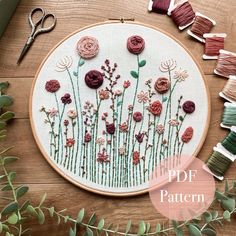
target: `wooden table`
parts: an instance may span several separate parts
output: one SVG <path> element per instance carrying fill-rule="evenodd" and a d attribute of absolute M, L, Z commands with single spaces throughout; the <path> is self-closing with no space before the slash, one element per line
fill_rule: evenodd
<path fill-rule="evenodd" d="M 134 18 L 138 21 L 156 26 L 168 32 L 177 38 L 190 49 L 203 68 L 211 92 L 212 106 L 212 115 L 210 129 L 205 143 L 199 155 L 199 159 L 206 160 L 211 152 L 214 145 L 228 133 L 219 127 L 223 106 L 223 102 L 218 95 L 227 80 L 212 75 L 215 65 L 215 61 L 205 61 L 201 59 L 203 52 L 202 45 L 189 38 L 185 32 L 180 33 L 169 17 L 160 15 L 147 13 L 147 0 L 103 0 L 22 0 L 7 29 L 0 41 L 0 81 L 8 80 L 11 86 L 8 92 L 16 99 L 12 109 L 16 114 L 16 119 L 8 128 L 8 137 L 3 146 L 16 145 L 12 153 L 22 158 L 19 162 L 11 167 L 18 173 L 17 182 L 29 185 L 30 191 L 28 195 L 34 203 L 38 203 L 40 197 L 44 192 L 48 192 L 47 205 L 53 205 L 58 209 L 67 208 L 69 213 L 74 216 L 83 207 L 89 215 L 96 210 L 98 216 L 103 217 L 110 223 L 116 223 L 124 226 L 130 218 L 136 223 L 142 219 L 153 224 L 166 221 L 161 215 L 156 212 L 151 203 L 147 194 L 142 196 L 122 199 L 104 197 L 84 191 L 67 182 L 50 167 L 41 154 L 33 138 L 29 121 L 28 101 L 32 82 L 38 68 L 43 59 L 52 48 L 56 44 L 66 36 L 81 27 L 112 18 Z M 236 6 L 236 0 L 223 1 L 219 0 L 191 0 L 194 9 L 218 21 L 214 32 L 226 32 L 228 36 L 226 46 L 227 50 L 236 51 L 236 20 L 235 16 Z M 58 23 L 54 31 L 49 34 L 45 34 L 38 37 L 30 51 L 21 65 L 17 67 L 16 62 L 30 30 L 27 18 L 31 8 L 42 6 L 46 11 L 55 13 L 58 19 Z M 30 225 L 33 231 L 32 235 L 68 235 L 68 226 L 57 226 L 55 221 L 48 219 L 44 225 L 39 227 L 37 223 L 32 221 Z M 223 229 L 218 228 L 220 235 L 235 235 L 235 220 L 231 224 L 227 223 Z M 225 177 L 236 180 L 236 166 L 234 164 Z"/>

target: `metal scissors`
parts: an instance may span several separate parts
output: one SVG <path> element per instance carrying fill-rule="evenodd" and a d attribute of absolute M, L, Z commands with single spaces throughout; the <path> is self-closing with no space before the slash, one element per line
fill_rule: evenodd
<path fill-rule="evenodd" d="M 46 33 L 51 31 L 55 28 L 56 24 L 56 20 L 57 20 L 54 14 L 48 13 L 50 14 L 45 14 L 45 11 L 41 8 L 34 8 L 29 15 L 28 20 L 29 18 L 29 23 L 32 29 L 30 36 L 29 36 L 27 41 L 25 44 L 23 49 L 17 62 L 17 64 L 20 64 L 22 60 L 32 45 L 35 39 L 38 35 L 42 33 Z M 47 19 L 51 17 L 53 20 L 53 21 L 52 25 L 48 27 L 44 27 L 44 25 Z M 40 13 L 39 19 L 35 22 L 33 21 L 33 17 L 37 11 L 38 12 Z"/>

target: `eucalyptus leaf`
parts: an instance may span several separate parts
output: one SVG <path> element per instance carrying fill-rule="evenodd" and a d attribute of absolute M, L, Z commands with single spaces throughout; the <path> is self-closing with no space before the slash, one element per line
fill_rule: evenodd
<path fill-rule="evenodd" d="M 30 204 L 30 201 L 28 200 L 26 201 L 25 201 L 22 205 L 20 209 L 22 212 L 25 211 Z"/>
<path fill-rule="evenodd" d="M 208 212 L 204 212 L 203 216 L 206 222 L 208 223 L 212 221 L 212 217 L 211 213 L 207 211 Z"/>
<path fill-rule="evenodd" d="M 161 230 L 161 224 L 158 223 L 156 227 L 156 231 L 154 232 L 159 233 Z"/>
<path fill-rule="evenodd" d="M 40 208 L 42 206 L 46 199 L 47 195 L 45 192 L 41 199 L 39 206 Z"/>
<path fill-rule="evenodd" d="M 131 71 L 130 73 L 133 78 L 138 79 L 139 78 L 139 74 L 135 71 Z"/>
<path fill-rule="evenodd" d="M 224 210 L 223 217 L 224 219 L 228 221 L 230 221 L 231 216 L 229 211 L 227 209 L 225 212 Z"/>
<path fill-rule="evenodd" d="M 26 209 L 27 212 L 31 215 L 35 217 L 38 217 L 38 213 L 37 212 L 34 208 L 33 206 L 29 205 L 28 206 Z"/>
<path fill-rule="evenodd" d="M 50 217 L 53 217 L 55 211 L 54 207 L 52 207 L 48 209 Z"/>
<path fill-rule="evenodd" d="M 201 236 L 202 235 L 200 230 L 194 225 L 193 224 L 189 224 L 188 228 L 189 230 L 190 236 Z"/>
<path fill-rule="evenodd" d="M 144 67 L 146 64 L 146 60 L 143 60 L 139 62 L 139 67 Z"/>
<path fill-rule="evenodd" d="M 88 225 L 93 226 L 95 224 L 96 220 L 96 215 L 97 214 L 93 213 L 88 222 Z"/>
<path fill-rule="evenodd" d="M 228 179 L 226 179 L 225 184 L 225 192 L 228 192 L 229 190 L 229 184 Z"/>
<path fill-rule="evenodd" d="M 76 234 L 71 227 L 69 231 L 69 236 L 76 236 Z"/>
<path fill-rule="evenodd" d="M 174 231 L 176 235 L 177 236 L 183 236 L 183 232 L 181 228 L 175 228 Z"/>
<path fill-rule="evenodd" d="M 26 194 L 28 192 L 29 188 L 28 186 L 22 186 L 18 188 L 17 187 L 16 193 L 16 197 L 19 198 Z"/>
<path fill-rule="evenodd" d="M 2 222 L 0 222 L 0 234 L 2 232 L 3 228 Z"/>
<path fill-rule="evenodd" d="M 132 224 L 132 221 L 130 219 L 127 224 L 125 232 L 126 234 L 130 232 Z"/>
<path fill-rule="evenodd" d="M 0 116 L 0 120 L 3 121 L 7 121 L 13 119 L 15 115 L 15 113 L 10 111 L 8 111 L 4 113 Z"/>
<path fill-rule="evenodd" d="M 147 223 L 146 226 L 146 232 L 144 233 L 148 233 L 149 232 L 151 227 L 150 223 Z"/>
<path fill-rule="evenodd" d="M 204 235 L 211 236 L 216 236 L 217 235 L 215 231 L 215 230 L 208 228 L 204 228 L 206 229 L 202 230 L 202 232 Z"/>
<path fill-rule="evenodd" d="M 12 202 L 10 203 L 6 206 L 4 206 L 6 207 L 2 210 L 1 215 L 5 216 L 3 215 L 8 215 L 12 213 L 17 211 L 18 209 L 18 203 L 16 202 Z"/>
<path fill-rule="evenodd" d="M 16 172 L 10 172 L 8 175 L 8 177 L 11 182 L 15 179 L 16 175 Z"/>
<path fill-rule="evenodd" d="M 1 82 L 0 85 L 0 90 L 1 92 L 9 87 L 9 82 L 7 81 L 5 82 Z"/>
<path fill-rule="evenodd" d="M 144 221 L 141 221 L 139 224 L 138 232 L 138 236 L 140 236 L 144 234 L 146 230 L 146 225 Z"/>
<path fill-rule="evenodd" d="M 18 216 L 14 213 L 8 217 L 7 222 L 12 225 L 15 225 L 18 221 Z"/>
<path fill-rule="evenodd" d="M 1 188 L 1 191 L 11 191 L 12 189 L 12 187 L 8 184 L 7 184 Z"/>
<path fill-rule="evenodd" d="M 100 232 L 103 228 L 105 223 L 104 219 L 101 219 L 99 222 L 97 227 Z"/>
<path fill-rule="evenodd" d="M 93 236 L 94 235 L 92 230 L 88 227 L 87 227 L 86 231 L 86 235 L 89 236 Z"/>
<path fill-rule="evenodd" d="M 212 218 L 215 219 L 218 217 L 218 211 L 214 210 L 210 213 L 212 214 Z"/>
<path fill-rule="evenodd" d="M 13 98 L 7 95 L 3 95 L 1 96 L 0 97 L 0 108 L 11 106 L 13 103 Z"/>
<path fill-rule="evenodd" d="M 235 204 L 235 199 L 231 198 L 227 198 L 229 199 L 223 200 L 221 202 L 221 207 L 225 210 L 227 210 L 231 212 L 235 209 L 236 202 Z"/>
<path fill-rule="evenodd" d="M 4 121 L 0 121 L 0 130 L 4 129 L 6 126 L 6 122 Z"/>
<path fill-rule="evenodd" d="M 77 220 L 76 220 L 78 224 L 82 222 L 85 214 L 85 209 L 83 209 L 85 208 L 81 209 L 79 213 L 78 212 Z"/>
<path fill-rule="evenodd" d="M 216 199 L 220 200 L 224 200 L 228 199 L 227 196 L 226 196 L 222 193 L 218 191 L 216 191 L 215 194 Z"/>
<path fill-rule="evenodd" d="M 39 208 L 38 211 L 38 221 L 40 225 L 44 224 L 45 220 L 45 216 L 42 210 Z"/>
<path fill-rule="evenodd" d="M 6 156 L 8 157 L 4 157 L 3 161 L 4 165 L 7 165 L 14 162 L 18 160 L 20 158 L 13 156 Z"/>

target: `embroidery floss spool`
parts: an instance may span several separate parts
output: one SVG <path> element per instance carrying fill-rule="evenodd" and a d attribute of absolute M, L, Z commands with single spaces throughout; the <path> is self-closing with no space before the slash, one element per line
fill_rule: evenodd
<path fill-rule="evenodd" d="M 223 113 L 221 126 L 222 128 L 226 128 L 230 129 L 232 126 L 236 126 L 236 104 L 228 103 L 228 102 L 224 104 L 225 110 L 224 108 L 224 113 Z"/>
<path fill-rule="evenodd" d="M 224 50 L 220 50 L 220 56 L 219 54 L 217 65 L 215 70 L 214 71 L 215 74 L 228 78 L 231 74 L 233 76 L 236 75 L 236 53 L 231 52 Z"/>
<path fill-rule="evenodd" d="M 211 19 L 206 16 L 202 15 L 202 14 L 197 12 L 196 15 L 194 22 L 191 28 L 191 30 L 188 30 L 188 34 L 199 41 L 205 43 L 205 39 L 203 37 L 204 34 L 209 33 L 210 33 L 212 29 L 216 24 L 216 22 L 215 21 Z"/>
<path fill-rule="evenodd" d="M 218 59 L 219 54 L 221 49 L 224 49 L 224 45 L 225 39 L 227 36 L 228 35 L 223 33 L 219 34 L 219 33 L 217 34 L 204 34 L 203 36 L 205 39 L 205 54 L 203 55 L 203 59 Z"/>
<path fill-rule="evenodd" d="M 236 155 L 236 126 L 233 126 L 231 129 L 231 131 L 227 137 L 221 142 L 222 147 L 227 150 L 227 151 L 233 155 Z"/>
<path fill-rule="evenodd" d="M 150 0 L 149 3 L 148 7 L 148 11 L 153 12 L 159 13 L 161 14 L 165 14 L 167 13 L 170 6 L 171 5 L 172 5 L 174 1 L 172 0 Z"/>
<path fill-rule="evenodd" d="M 222 91 L 222 92 L 219 93 L 220 97 L 221 97 L 232 103 L 236 103 L 236 76 L 229 76 L 229 79 L 226 84 Z"/>
<path fill-rule="evenodd" d="M 233 160 L 226 154 L 216 147 L 214 147 L 212 155 L 209 158 L 206 163 L 206 165 L 209 169 L 211 171 L 210 173 L 216 178 L 222 181 L 224 178 L 224 176 L 227 171 L 230 167 L 234 160 Z M 209 172 L 205 167 L 204 169 Z"/>
<path fill-rule="evenodd" d="M 170 15 L 175 24 L 177 25 L 180 30 L 183 30 L 189 26 L 194 22 L 195 14 L 191 5 L 187 0 L 183 1 L 182 1 L 177 4 L 176 4 L 171 8 L 169 8 L 168 15 Z"/>

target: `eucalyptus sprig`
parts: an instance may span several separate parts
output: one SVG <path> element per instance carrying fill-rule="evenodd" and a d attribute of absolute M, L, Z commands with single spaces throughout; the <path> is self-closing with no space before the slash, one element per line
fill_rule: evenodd
<path fill-rule="evenodd" d="M 225 188 L 223 192 L 216 190 L 215 195 L 215 200 L 209 210 L 197 218 L 189 221 L 181 222 L 172 221 L 172 226 L 167 228 L 162 224 L 158 223 L 153 230 L 150 224 L 140 220 L 139 225 L 134 227 L 132 220 L 128 221 L 124 230 L 120 230 L 119 226 L 107 225 L 104 219 L 98 219 L 95 213 L 89 217 L 85 217 L 85 209 L 80 210 L 76 218 L 66 214 L 66 209 L 57 211 L 55 207 L 45 205 L 46 194 L 43 195 L 38 205 L 34 206 L 30 201 L 24 198 L 29 189 L 27 185 L 15 185 L 16 172 L 8 170 L 8 166 L 12 163 L 18 160 L 18 157 L 6 155 L 11 147 L 0 151 L 0 165 L 1 171 L 0 175 L 1 193 L 1 203 L 6 202 L 0 210 L 0 234 L 5 236 L 24 235 L 30 232 L 25 223 L 33 217 L 37 219 L 40 225 L 44 224 L 47 215 L 57 220 L 57 224 L 70 223 L 69 236 L 83 235 L 86 236 L 100 235 L 111 236 L 109 235 L 138 236 L 169 235 L 170 233 L 179 236 L 184 235 L 184 232 L 188 232 L 190 236 L 199 236 L 204 235 L 213 236 L 217 234 L 215 227 L 216 223 L 222 226 L 224 221 L 230 221 L 232 215 L 236 213 L 235 199 L 236 181 L 230 185 L 228 181 L 225 182 Z M 3 94 L 9 85 L 7 81 L 0 84 L 0 141 L 6 136 L 6 132 L 5 128 L 8 121 L 14 118 L 14 113 L 10 111 L 4 111 L 4 109 L 13 104 L 13 99 L 9 96 Z M 219 204 L 223 210 L 217 212 L 218 206 Z"/>

